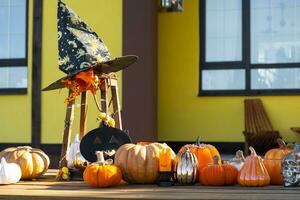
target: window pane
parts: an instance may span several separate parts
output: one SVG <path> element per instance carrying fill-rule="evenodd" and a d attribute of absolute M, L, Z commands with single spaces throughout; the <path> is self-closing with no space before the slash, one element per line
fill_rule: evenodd
<path fill-rule="evenodd" d="M 300 0 L 251 0 L 251 63 L 291 63 L 300 62 Z"/>
<path fill-rule="evenodd" d="M 26 43 L 26 0 L 0 0 L 0 40 L 0 59 L 19 58 L 25 58 L 26 56 L 25 41 Z"/>
<path fill-rule="evenodd" d="M 282 69 L 255 69 L 251 70 L 251 89 L 300 89 L 300 69 L 298 68 Z"/>
<path fill-rule="evenodd" d="M 241 90 L 245 89 L 245 70 L 203 70 L 202 73 L 202 89 L 205 90 Z"/>
<path fill-rule="evenodd" d="M 235 61 L 242 61 L 242 0 L 206 0 L 206 20 L 205 24 L 206 28 L 206 59 L 205 57 L 206 62 L 212 62 Z"/>
<path fill-rule="evenodd" d="M 27 88 L 27 67 L 0 67 L 0 88 Z"/>

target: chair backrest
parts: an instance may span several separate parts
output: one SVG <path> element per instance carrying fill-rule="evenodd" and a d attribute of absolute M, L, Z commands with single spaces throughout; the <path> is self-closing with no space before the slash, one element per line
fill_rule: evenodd
<path fill-rule="evenodd" d="M 264 108 L 261 100 L 259 99 L 245 99 L 244 103 L 245 107 L 245 131 L 249 133 L 260 134 L 258 133 L 269 132 L 274 131 L 272 125 L 268 116 Z"/>

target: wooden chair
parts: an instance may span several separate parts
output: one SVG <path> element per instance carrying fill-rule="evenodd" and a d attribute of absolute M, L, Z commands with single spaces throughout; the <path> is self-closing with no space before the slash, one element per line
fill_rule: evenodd
<path fill-rule="evenodd" d="M 245 137 L 245 155 L 249 155 L 249 145 L 260 151 L 264 152 L 269 149 L 273 147 L 277 144 L 276 140 L 281 137 L 279 132 L 274 130 L 273 127 L 260 99 L 245 99 L 244 103 L 245 109 L 245 130 L 243 133 Z"/>

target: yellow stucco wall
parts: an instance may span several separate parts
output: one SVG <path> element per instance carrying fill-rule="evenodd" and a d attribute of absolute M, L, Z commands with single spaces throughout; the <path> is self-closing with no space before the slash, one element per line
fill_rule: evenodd
<path fill-rule="evenodd" d="M 31 142 L 31 92 L 30 87 L 31 89 L 32 57 L 32 50 L 31 46 L 32 40 L 32 19 L 32 15 L 33 1 L 29 1 L 29 5 L 28 7 L 29 11 L 28 22 L 28 65 L 28 93 L 25 95 L 0 95 L 0 143 L 27 143 Z"/>
<path fill-rule="evenodd" d="M 94 29 L 103 40 L 110 50 L 112 57 L 121 56 L 122 52 L 122 0 L 82 0 L 80 1 L 68 0 L 63 1 L 69 6 L 93 29 Z M 57 22 L 56 18 L 57 8 L 57 1 L 51 0 L 44 0 L 43 18 L 42 67 L 42 87 L 46 87 L 46 86 L 64 75 L 63 73 L 58 70 L 57 47 Z M 59 90 L 42 93 L 42 143 L 60 143 L 62 139 L 66 106 L 63 101 L 67 96 L 67 90 L 65 89 L 59 91 Z M 98 112 L 91 96 L 89 93 L 88 98 L 88 117 L 87 130 L 90 130 L 98 126 L 96 119 Z M 79 120 L 80 116 L 79 111 L 79 107 L 75 107 L 75 119 L 73 125 L 73 134 L 79 132 Z M 80 96 L 77 100 L 76 104 L 80 104 Z M 119 73 L 119 84 L 121 81 L 121 77 Z"/>
<path fill-rule="evenodd" d="M 199 39 L 198 0 L 186 0 L 183 13 L 159 13 L 158 22 L 158 140 L 183 141 L 193 140 L 197 135 L 201 135 L 204 141 L 243 141 L 244 118 L 243 101 L 245 97 L 197 97 L 198 87 Z M 0 102 L 1 110 L 0 143 L 31 142 L 31 104 L 32 22 L 32 0 L 29 0 L 28 75 L 28 95 L 1 95 Z M 64 1 L 97 32 L 107 45 L 113 57 L 120 56 L 122 52 L 122 0 L 85 0 L 84 2 L 71 0 Z M 50 0 L 44 0 L 42 66 L 42 87 L 65 75 L 58 70 L 57 63 L 56 1 Z M 300 126 L 300 96 L 270 96 L 261 97 L 274 126 L 289 141 L 300 141 L 288 128 L 292 126 Z M 66 106 L 63 102 L 67 95 L 67 90 L 55 91 L 42 93 L 42 143 L 61 143 Z M 97 111 L 91 96 L 89 96 L 88 131 L 99 125 L 96 121 Z M 73 126 L 73 134 L 79 131 L 79 108 L 76 108 L 75 119 Z"/>
<path fill-rule="evenodd" d="M 244 117 L 243 101 L 246 97 L 198 97 L 199 70 L 198 66 L 199 60 L 199 23 L 198 0 L 186 0 L 184 3 L 184 12 L 180 13 L 159 13 L 158 22 L 158 126 L 158 139 L 166 141 L 193 141 L 197 135 L 202 135 L 202 140 L 209 141 L 243 141 Z M 300 126 L 300 97 L 296 96 L 286 96 L 282 97 L 276 96 L 270 96 L 266 97 L 261 97 L 274 128 L 280 131 L 284 138 L 289 141 L 300 141 L 289 129 L 289 127 L 296 126 Z"/>

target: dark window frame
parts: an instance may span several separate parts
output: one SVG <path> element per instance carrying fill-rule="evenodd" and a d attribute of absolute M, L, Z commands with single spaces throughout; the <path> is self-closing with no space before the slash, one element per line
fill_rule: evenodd
<path fill-rule="evenodd" d="M 250 44 L 251 37 L 250 33 L 251 29 L 250 18 L 250 0 L 242 0 L 242 61 L 224 62 L 205 62 L 205 53 L 206 37 L 205 33 L 206 15 L 206 0 L 199 0 L 199 20 L 200 24 L 199 29 L 200 37 L 199 41 L 200 49 L 199 76 L 199 91 L 198 96 L 251 96 L 268 95 L 272 96 L 281 95 L 300 95 L 300 89 L 258 89 L 260 90 L 250 88 L 251 80 L 251 69 L 260 68 L 276 68 L 280 69 L 287 68 L 300 68 L 300 63 L 287 63 L 265 64 L 251 64 L 250 57 L 251 59 Z M 202 70 L 213 70 L 216 69 L 245 69 L 245 90 L 202 90 Z"/>
<path fill-rule="evenodd" d="M 26 0 L 26 13 L 25 17 L 26 23 L 25 22 L 26 27 L 25 37 L 25 57 L 23 58 L 14 58 L 4 59 L 0 59 L 0 68 L 3 67 L 22 67 L 26 66 L 28 70 L 28 40 L 29 20 L 29 0 Z M 22 94 L 27 94 L 28 84 L 27 85 L 27 88 L 0 88 L 0 95 Z M 28 83 L 28 71 L 27 72 L 27 83 Z"/>

